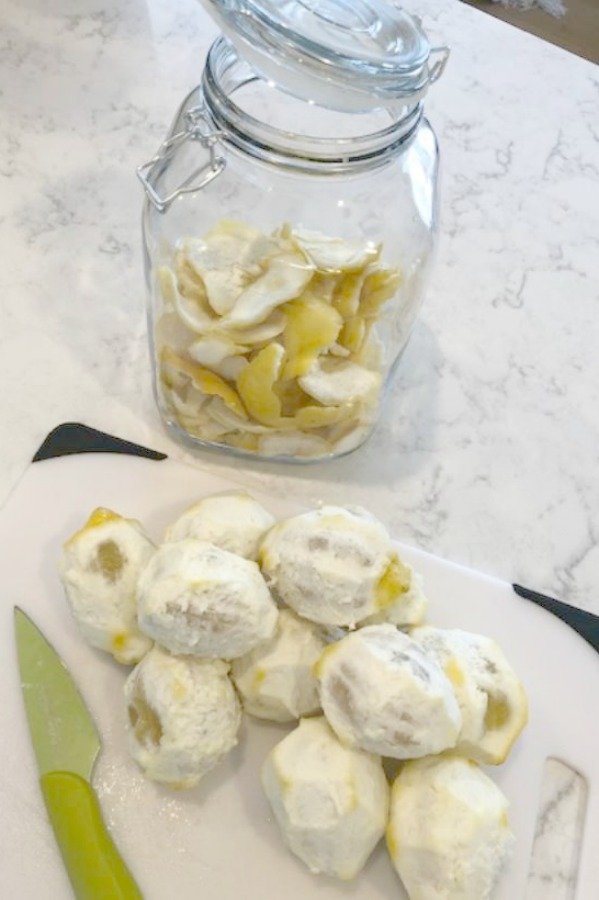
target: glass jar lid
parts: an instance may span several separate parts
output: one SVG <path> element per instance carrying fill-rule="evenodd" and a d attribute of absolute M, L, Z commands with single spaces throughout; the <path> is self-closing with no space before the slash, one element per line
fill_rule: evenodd
<path fill-rule="evenodd" d="M 385 0 L 200 0 L 255 71 L 289 93 L 306 101 L 343 111 L 364 111 L 378 107 L 402 108 L 418 101 L 441 73 L 448 55 L 447 47 L 433 50 L 419 22 L 413 17 Z"/>

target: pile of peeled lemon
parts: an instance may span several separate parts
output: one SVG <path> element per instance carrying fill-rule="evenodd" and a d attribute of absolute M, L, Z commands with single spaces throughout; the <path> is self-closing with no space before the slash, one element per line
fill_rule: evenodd
<path fill-rule="evenodd" d="M 486 900 L 491 897 L 513 842 L 504 795 L 478 764 L 497 765 L 505 760 L 527 720 L 527 699 L 521 684 L 499 646 L 489 637 L 457 629 L 443 629 L 424 623 L 427 605 L 419 575 L 402 558 L 384 526 L 365 510 L 326 506 L 279 521 L 245 491 L 208 496 L 183 512 L 156 547 L 138 522 L 104 509 L 95 509 L 87 523 L 66 542 L 59 569 L 70 607 L 85 640 L 132 668 L 124 687 L 130 753 L 149 779 L 180 788 L 192 787 L 236 745 L 242 714 L 296 725 L 264 759 L 261 781 L 287 847 L 313 872 L 348 880 L 356 876 L 385 832 L 390 858 L 411 900 Z"/>
<path fill-rule="evenodd" d="M 395 295 L 401 281 L 399 270 L 381 262 L 382 245 L 344 240 L 283 226 L 270 235 L 241 222 L 222 221 L 204 236 L 184 239 L 157 272 L 156 292 L 160 308 L 155 329 L 159 393 L 168 414 L 193 438 L 267 456 L 320 457 L 352 450 L 366 439 L 375 419 L 382 382 L 382 349 L 373 329 L 383 305 Z"/>

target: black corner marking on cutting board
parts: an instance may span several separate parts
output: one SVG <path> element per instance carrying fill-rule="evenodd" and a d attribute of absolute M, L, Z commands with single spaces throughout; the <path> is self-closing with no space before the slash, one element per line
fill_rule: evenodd
<path fill-rule="evenodd" d="M 552 613 L 573 629 L 599 653 L 599 616 L 557 600 L 518 584 L 512 584 L 515 593 Z"/>
<path fill-rule="evenodd" d="M 33 462 L 41 461 L 63 456 L 84 453 L 115 453 L 136 456 L 160 461 L 167 458 L 167 454 L 150 449 L 100 431 L 80 423 L 63 423 L 55 428 L 50 432 L 33 457 Z"/>

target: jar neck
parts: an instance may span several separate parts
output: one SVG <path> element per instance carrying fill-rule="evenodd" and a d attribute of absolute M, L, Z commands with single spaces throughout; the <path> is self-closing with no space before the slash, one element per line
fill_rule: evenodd
<path fill-rule="evenodd" d="M 233 94 L 252 84 L 261 84 L 262 80 L 238 55 L 226 38 L 221 37 L 211 46 L 204 70 L 201 87 L 202 98 L 205 111 L 224 143 L 233 146 L 243 153 L 279 167 L 316 174 L 339 174 L 374 168 L 384 164 L 401 152 L 411 141 L 422 118 L 423 110 L 421 102 L 406 105 L 400 116 L 382 129 L 348 136 L 319 136 L 304 134 L 273 126 L 250 114 L 231 99 Z"/>

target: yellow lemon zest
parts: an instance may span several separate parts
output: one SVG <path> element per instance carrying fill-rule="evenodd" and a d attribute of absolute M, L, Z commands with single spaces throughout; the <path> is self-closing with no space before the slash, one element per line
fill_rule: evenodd
<path fill-rule="evenodd" d="M 299 410 L 291 420 L 298 429 L 303 430 L 315 429 L 337 423 L 351 415 L 354 410 L 353 404 L 348 404 L 341 406 L 333 406 L 329 407 L 319 406 L 307 406 Z"/>
<path fill-rule="evenodd" d="M 87 528 L 91 528 L 96 527 L 110 521 L 116 521 L 123 518 L 118 514 L 107 508 L 97 507 L 91 514 L 84 527 Z"/>
<path fill-rule="evenodd" d="M 377 609 L 383 609 L 393 604 L 401 594 L 407 592 L 410 586 L 410 574 L 408 569 L 399 559 L 396 555 L 393 555 L 385 571 L 376 586 L 375 591 L 375 600 Z"/>
<path fill-rule="evenodd" d="M 359 272 L 345 275 L 340 277 L 332 296 L 332 304 L 342 316 L 344 319 L 353 316 L 357 313 L 359 305 L 361 288 L 364 277 L 363 270 Z"/>
<path fill-rule="evenodd" d="M 286 417 L 293 417 L 300 409 L 308 404 L 313 402 L 313 398 L 306 394 L 299 384 L 296 379 L 288 379 L 280 382 L 276 386 L 276 390 L 281 402 L 283 415 Z"/>
<path fill-rule="evenodd" d="M 463 686 L 465 679 L 463 670 L 454 656 L 445 664 L 445 674 L 454 687 L 459 687 Z"/>
<path fill-rule="evenodd" d="M 283 335 L 287 357 L 282 375 L 283 379 L 298 377 L 306 373 L 320 354 L 336 341 L 343 324 L 342 316 L 329 304 L 312 296 L 290 302 L 286 305 L 287 321 Z"/>
<path fill-rule="evenodd" d="M 111 644 L 112 652 L 116 654 L 120 654 L 120 652 L 126 648 L 128 641 L 128 634 L 120 632 L 112 636 Z"/>
<path fill-rule="evenodd" d="M 184 358 L 166 346 L 161 353 L 162 361 L 172 366 L 191 378 L 193 385 L 203 394 L 220 397 L 229 409 L 237 415 L 244 419 L 248 418 L 247 413 L 236 391 L 223 379 L 210 370 Z"/>
<path fill-rule="evenodd" d="M 259 435 L 255 434 L 247 433 L 246 434 L 226 435 L 223 439 L 224 442 L 239 449 L 251 452 L 257 452 L 259 445 Z"/>
<path fill-rule="evenodd" d="M 237 386 L 242 400 L 250 414 L 259 422 L 267 425 L 275 424 L 281 416 L 281 400 L 274 389 L 274 385 L 279 376 L 285 352 L 282 346 L 276 343 L 271 343 L 258 352 L 237 377 Z"/>
<path fill-rule="evenodd" d="M 91 514 L 83 527 L 77 531 L 65 542 L 64 546 L 68 547 L 81 536 L 88 531 L 109 522 L 115 522 L 123 519 L 123 517 L 107 508 L 101 507 L 97 507 Z"/>
<path fill-rule="evenodd" d="M 366 325 L 363 316 L 356 315 L 351 317 L 346 320 L 342 328 L 337 342 L 352 353 L 357 353 L 363 344 L 366 333 Z"/>
<path fill-rule="evenodd" d="M 312 666 L 312 674 L 317 678 L 321 678 L 324 671 L 325 665 L 328 659 L 336 649 L 335 644 L 331 644 L 324 649 L 319 658 Z"/>
<path fill-rule="evenodd" d="M 263 682 L 266 676 L 266 671 L 262 668 L 257 668 L 254 674 L 253 679 L 253 684 L 254 688 L 258 688 Z"/>

